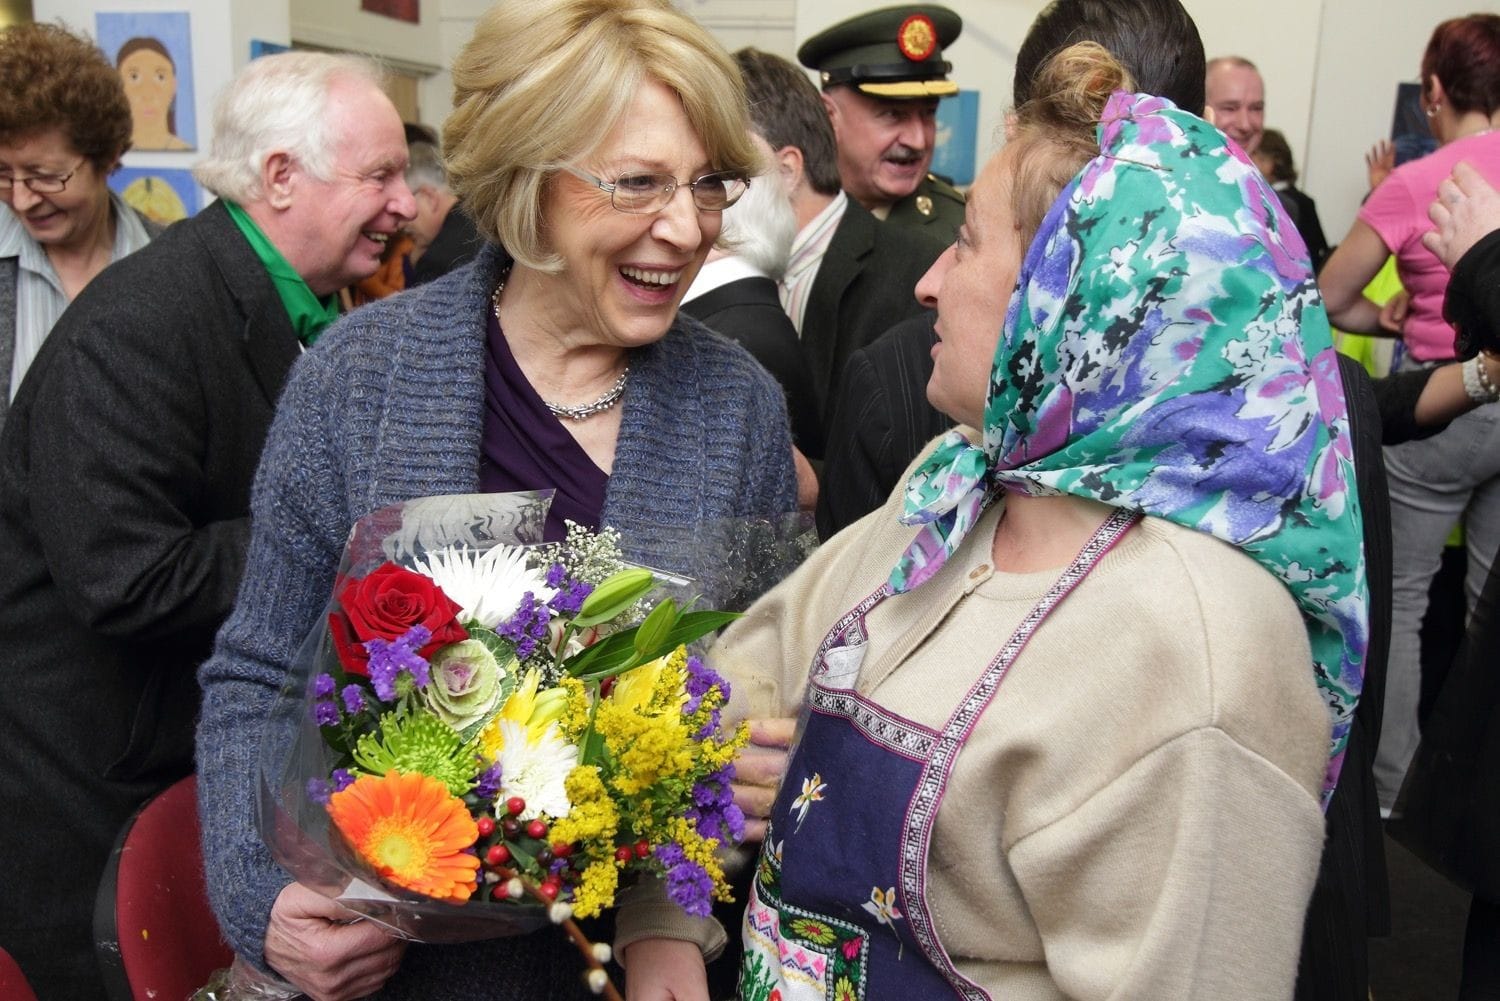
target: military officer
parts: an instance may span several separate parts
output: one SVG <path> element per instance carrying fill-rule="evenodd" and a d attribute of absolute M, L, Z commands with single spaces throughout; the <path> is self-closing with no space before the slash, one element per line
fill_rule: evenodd
<path fill-rule="evenodd" d="M 957 92 L 957 85 L 947 78 L 951 68 L 942 53 L 959 36 L 963 23 L 956 12 L 937 5 L 905 5 L 874 10 L 835 24 L 804 42 L 797 52 L 801 64 L 819 73 L 823 102 L 835 130 L 841 182 L 848 194 L 878 217 L 903 226 L 918 226 L 944 244 L 952 242 L 963 219 L 964 195 L 929 170 L 934 149 L 938 100 Z"/>

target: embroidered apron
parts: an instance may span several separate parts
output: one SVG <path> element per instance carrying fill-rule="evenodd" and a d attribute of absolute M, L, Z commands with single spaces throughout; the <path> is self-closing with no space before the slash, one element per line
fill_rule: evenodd
<path fill-rule="evenodd" d="M 1013 661 L 1048 613 L 1075 587 L 1139 517 L 1134 511 L 1116 510 L 1026 616 L 939 731 L 933 731 L 866 700 L 853 689 L 868 638 L 865 617 L 892 593 L 885 584 L 834 624 L 813 659 L 803 728 L 774 806 L 747 904 L 739 995 L 742 1001 L 856 1001 L 897 998 L 916 1001 L 946 997 L 987 1000 L 988 994 L 958 973 L 936 936 L 925 893 L 927 862 L 936 815 L 956 758 Z"/>

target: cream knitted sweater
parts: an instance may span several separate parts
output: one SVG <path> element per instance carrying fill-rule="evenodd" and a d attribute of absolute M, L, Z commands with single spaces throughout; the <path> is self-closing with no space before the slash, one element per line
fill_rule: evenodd
<path fill-rule="evenodd" d="M 962 753 L 938 816 L 928 871 L 930 900 L 940 940 L 963 974 L 1005 1001 L 1036 999 L 1284 999 L 1292 996 L 1303 917 L 1318 866 L 1324 823 L 1317 803 L 1330 725 L 1314 684 L 1303 620 L 1286 589 L 1249 557 L 1211 537 L 1150 517 L 1131 530 L 1043 624 L 1015 663 Z M 1057 573 L 1006 574 L 989 566 L 998 504 L 936 577 L 916 591 L 884 601 L 868 618 L 871 640 L 855 687 L 865 696 L 920 724 L 937 729 Z M 880 584 L 915 531 L 897 524 L 899 496 L 834 538 L 730 629 L 713 652 L 714 665 L 733 681 L 739 709 L 749 716 L 792 716 L 800 703 L 810 659 L 831 624 Z M 827 776 L 824 808 L 881 777 L 876 775 Z"/>

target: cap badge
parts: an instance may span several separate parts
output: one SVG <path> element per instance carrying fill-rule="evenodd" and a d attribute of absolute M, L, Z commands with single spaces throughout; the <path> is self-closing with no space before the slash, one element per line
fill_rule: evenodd
<path fill-rule="evenodd" d="M 915 206 L 919 213 L 924 216 L 931 216 L 933 212 L 933 200 L 928 195 L 918 195 L 915 200 Z"/>
<path fill-rule="evenodd" d="M 897 34 L 897 45 L 903 56 L 910 60 L 919 62 L 928 59 L 936 50 L 938 37 L 934 23 L 927 15 L 918 13 L 906 18 L 901 24 Z"/>

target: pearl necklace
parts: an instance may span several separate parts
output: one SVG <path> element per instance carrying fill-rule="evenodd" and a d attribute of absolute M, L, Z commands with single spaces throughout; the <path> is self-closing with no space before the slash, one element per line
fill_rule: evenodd
<path fill-rule="evenodd" d="M 574 421 L 582 421 L 596 414 L 610 410 L 621 400 L 627 384 L 630 370 L 628 364 L 615 382 L 604 394 L 589 403 L 573 406 L 543 400 L 544 404 L 554 416 Z M 508 273 L 502 276 L 492 296 L 492 307 L 498 325 L 500 321 L 500 299 Z"/>

